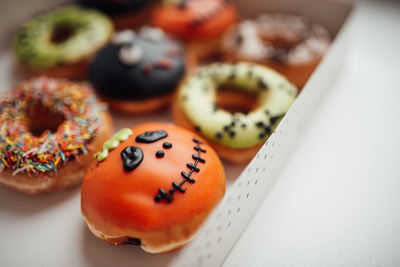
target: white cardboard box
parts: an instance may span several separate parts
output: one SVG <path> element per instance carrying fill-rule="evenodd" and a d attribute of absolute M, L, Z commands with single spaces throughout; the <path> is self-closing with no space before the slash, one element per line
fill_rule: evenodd
<path fill-rule="evenodd" d="M 292 0 L 254 2 L 251 6 L 246 0 L 235 0 L 243 17 L 253 17 L 268 11 L 294 13 L 304 15 L 326 26 L 333 36 L 334 40 L 328 52 L 291 108 L 273 134 L 248 166 L 226 164 L 228 179 L 227 193 L 223 201 L 202 229 L 194 241 L 180 251 L 159 255 L 147 254 L 139 248 L 130 246 L 114 247 L 95 238 L 88 230 L 80 215 L 80 196 L 78 188 L 41 196 L 28 196 L 0 187 L 0 265 L 59 266 L 157 266 L 217 266 L 221 264 L 252 217 L 284 164 L 291 147 L 297 139 L 296 131 L 301 123 L 324 92 L 329 89 L 329 81 L 335 78 L 335 73 L 340 67 L 341 61 L 345 55 L 348 26 L 346 25 L 352 9 L 351 5 L 333 1 L 304 0 L 300 1 Z M 44 0 L 35 2 L 35 6 L 19 1 L 4 0 L 0 4 L 2 25 L 11 25 L 0 30 L 2 37 L 0 43 L 4 48 L 0 54 L 0 72 L 1 90 L 6 90 L 20 78 L 12 67 L 12 58 L 9 47 L 13 35 L 21 22 L 31 15 L 66 1 L 54 1 Z M 167 115 L 155 114 L 139 118 L 116 116 L 115 125 L 116 131 L 120 128 L 151 120 L 167 121 L 171 118 Z"/>

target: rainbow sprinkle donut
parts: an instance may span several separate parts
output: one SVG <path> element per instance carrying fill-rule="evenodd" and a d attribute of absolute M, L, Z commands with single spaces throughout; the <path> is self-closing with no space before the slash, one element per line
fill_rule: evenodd
<path fill-rule="evenodd" d="M 80 182 L 87 166 L 91 160 L 94 152 L 100 149 L 103 142 L 109 138 L 111 132 L 110 128 L 110 115 L 106 111 L 106 107 L 98 101 L 92 90 L 87 84 L 75 83 L 65 80 L 40 77 L 19 84 L 15 89 L 5 94 L 0 101 L 0 182 L 17 190 L 29 193 L 39 193 L 63 188 Z"/>

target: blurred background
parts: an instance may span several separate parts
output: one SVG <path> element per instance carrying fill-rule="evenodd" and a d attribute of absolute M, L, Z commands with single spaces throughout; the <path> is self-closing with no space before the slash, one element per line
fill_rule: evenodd
<path fill-rule="evenodd" d="M 326 85 L 326 93 L 299 130 L 299 142 L 295 145 L 283 171 L 231 251 L 225 258 L 223 266 L 400 266 L 400 142 L 399 105 L 400 93 L 400 1 L 338 1 L 356 4 L 348 26 L 348 40 L 343 63 L 334 80 Z M 30 200 L 0 188 L 0 266 L 111 266 L 136 266 L 128 248 L 116 249 L 104 244 L 100 244 L 81 228 L 77 190 L 44 197 L 29 207 Z M 10 81 L 10 59 L 8 47 L 16 30 L 25 19 L 40 10 L 66 2 L 59 0 L 26 1 L 0 0 L 0 53 L 0 81 Z M 43 232 L 29 233 L 29 228 L 10 225 L 10 218 L 24 219 L 26 215 L 34 225 L 46 224 L 44 218 L 50 220 L 48 225 L 36 228 Z M 134 255 L 141 258 L 140 263 L 147 261 L 148 265 L 168 263 L 170 255 L 155 257 L 135 250 Z M 54 217 L 55 209 L 62 209 L 75 218 L 76 224 L 71 225 L 61 216 Z M 80 236 L 70 241 L 70 232 Z M 21 8 L 22 4 L 33 8 Z M 59 205 L 48 205 L 48 201 Z M 15 207 L 11 213 L 9 207 Z M 40 258 L 37 262 L 29 261 Z M 18 198 L 18 203 L 12 202 Z"/>

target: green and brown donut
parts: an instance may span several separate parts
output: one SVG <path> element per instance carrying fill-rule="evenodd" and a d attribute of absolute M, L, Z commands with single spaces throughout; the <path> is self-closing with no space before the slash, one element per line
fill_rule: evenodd
<path fill-rule="evenodd" d="M 86 70 L 87 64 L 93 54 L 95 54 L 103 45 L 107 43 L 113 32 L 113 25 L 109 18 L 95 10 L 82 8 L 77 6 L 67 6 L 40 15 L 36 17 L 24 24 L 14 40 L 13 47 L 17 60 L 23 69 L 30 75 L 45 74 L 58 77 L 83 78 L 86 74 Z"/>
<path fill-rule="evenodd" d="M 217 63 L 200 68 L 195 75 L 189 77 L 183 82 L 178 91 L 176 103 L 173 110 L 174 118 L 177 123 L 197 131 L 212 144 L 223 158 L 235 162 L 241 162 L 249 160 L 270 135 L 295 100 L 298 90 L 286 78 L 269 68 L 256 64 L 242 62 L 235 64 L 225 64 Z"/>

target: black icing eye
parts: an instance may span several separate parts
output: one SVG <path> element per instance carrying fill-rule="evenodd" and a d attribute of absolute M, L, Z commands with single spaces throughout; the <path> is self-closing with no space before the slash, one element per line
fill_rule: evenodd
<path fill-rule="evenodd" d="M 164 142 L 163 144 L 163 148 L 165 149 L 169 149 L 172 148 L 172 144 L 168 142 Z"/>
<path fill-rule="evenodd" d="M 139 143 L 152 143 L 164 138 L 168 136 L 167 132 L 164 130 L 157 130 L 155 131 L 148 131 L 141 134 L 136 137 L 135 141 Z"/>
<path fill-rule="evenodd" d="M 121 156 L 123 160 L 123 167 L 125 171 L 131 171 L 138 167 L 143 160 L 144 157 L 142 149 L 138 147 L 134 146 L 129 146 L 122 150 L 121 152 Z"/>
<path fill-rule="evenodd" d="M 155 155 L 157 158 L 161 158 L 164 157 L 164 151 L 160 150 L 158 150 Z"/>

